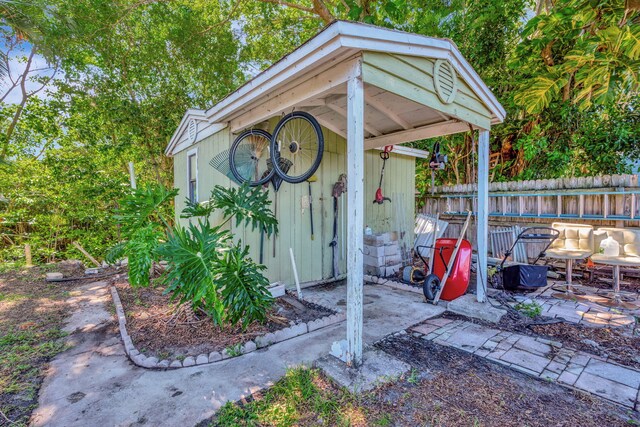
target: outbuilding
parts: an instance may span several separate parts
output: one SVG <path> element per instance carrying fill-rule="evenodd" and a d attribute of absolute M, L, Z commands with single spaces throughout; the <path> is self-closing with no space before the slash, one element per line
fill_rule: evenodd
<path fill-rule="evenodd" d="M 314 182 L 295 184 L 283 183 L 277 192 L 270 186 L 270 197 L 277 210 L 280 232 L 273 240 L 261 238 L 261 232 L 239 228 L 234 230 L 237 238 L 249 243 L 253 259 L 265 263 L 269 280 L 293 283 L 289 249 L 293 250 L 301 282 L 316 283 L 339 277 L 347 277 L 347 324 L 348 360 L 357 366 L 362 360 L 362 342 L 363 234 L 367 225 L 375 232 L 401 231 L 398 238 L 408 247 L 412 246 L 415 209 L 415 158 L 428 158 L 427 152 L 405 147 L 400 144 L 461 132 L 479 130 L 477 225 L 478 277 L 486 277 L 489 132 L 491 126 L 504 120 L 505 110 L 451 41 L 402 32 L 358 23 L 335 21 L 310 40 L 207 110 L 188 110 L 170 141 L 165 153 L 174 158 L 174 186 L 180 190 L 176 203 L 177 219 L 187 197 L 201 202 L 206 200 L 214 185 L 235 185 L 224 165 L 225 156 L 237 134 L 251 128 L 272 131 L 281 116 L 294 111 L 308 112 L 320 123 L 325 142 L 324 151 Z M 380 204 L 372 203 L 378 186 L 382 164 L 380 149 L 394 145 L 386 165 L 383 192 L 393 201 Z M 337 220 L 334 228 L 333 188 L 342 174 L 346 174 L 346 192 L 337 198 Z M 479 302 L 486 300 L 483 284 L 479 279 L 477 293 Z M 313 239 L 311 232 L 311 209 L 314 222 Z M 337 272 L 332 262 L 335 255 L 338 261 Z"/>

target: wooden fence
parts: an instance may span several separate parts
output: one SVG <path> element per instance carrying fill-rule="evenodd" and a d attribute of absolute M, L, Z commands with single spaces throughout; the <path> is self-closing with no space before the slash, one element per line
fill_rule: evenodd
<path fill-rule="evenodd" d="M 624 227 L 640 227 L 640 188 L 638 184 L 638 175 L 607 175 L 594 177 L 491 183 L 489 187 L 489 230 L 514 225 L 549 225 L 556 221 L 591 224 L 595 227 L 609 226 Z M 459 233 L 467 211 L 476 212 L 477 200 L 475 184 L 436 187 L 434 194 L 418 201 L 421 213 L 434 214 L 438 211 L 442 218 L 450 223 L 446 233 L 447 237 L 456 237 Z M 473 221 L 466 237 L 475 245 L 475 221 Z M 532 248 L 528 253 L 532 257 L 537 249 Z"/>

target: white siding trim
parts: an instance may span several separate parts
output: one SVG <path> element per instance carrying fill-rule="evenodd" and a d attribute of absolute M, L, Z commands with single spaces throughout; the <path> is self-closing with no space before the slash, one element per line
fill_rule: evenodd
<path fill-rule="evenodd" d="M 195 202 L 199 202 L 199 184 L 200 178 L 199 180 L 198 159 L 198 146 L 186 152 L 187 172 L 186 176 L 187 182 L 187 187 L 186 185 L 187 193 L 187 199 L 189 199 L 190 193 L 189 195 L 190 185 L 190 160 L 191 156 L 195 155 L 195 163 L 196 167 L 195 176 L 195 184 L 196 182 L 195 191 Z"/>

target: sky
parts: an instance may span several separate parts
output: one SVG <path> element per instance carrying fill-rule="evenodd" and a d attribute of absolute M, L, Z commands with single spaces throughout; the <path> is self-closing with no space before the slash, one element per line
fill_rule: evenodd
<path fill-rule="evenodd" d="M 17 82 L 26 69 L 26 60 L 31 51 L 31 45 L 27 42 L 23 42 L 8 53 L 9 47 L 5 39 L 0 38 L 0 50 L 4 56 L 9 55 L 9 66 L 11 78 L 5 77 L 0 83 L 0 98 L 5 97 L 4 103 L 9 104 L 16 104 L 21 102 L 22 95 L 19 86 L 12 87 L 12 80 Z M 43 56 L 36 54 L 33 59 L 30 72 L 26 84 L 27 91 L 35 91 L 43 85 L 35 79 L 52 76 L 54 72 L 53 68 L 49 65 Z M 46 97 L 55 88 L 50 84 L 35 96 Z M 60 77 L 57 73 L 55 77 Z"/>

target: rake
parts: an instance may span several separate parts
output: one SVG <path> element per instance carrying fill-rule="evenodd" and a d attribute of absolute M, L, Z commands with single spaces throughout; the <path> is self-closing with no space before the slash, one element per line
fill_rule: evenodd
<path fill-rule="evenodd" d="M 209 163 L 212 167 L 224 175 L 237 184 L 240 185 L 240 183 L 233 174 L 230 169 L 229 160 L 229 156 L 230 150 L 228 149 L 221 152 L 211 159 Z"/>

